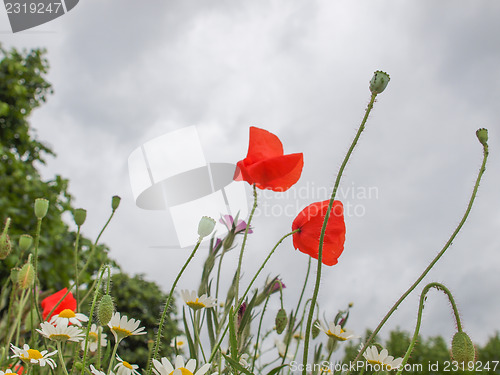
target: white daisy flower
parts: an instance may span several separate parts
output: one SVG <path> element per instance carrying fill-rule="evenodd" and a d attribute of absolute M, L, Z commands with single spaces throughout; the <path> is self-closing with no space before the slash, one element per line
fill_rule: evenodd
<path fill-rule="evenodd" d="M 5 372 L 0 370 L 0 375 L 10 374 L 13 372 L 9 369 L 8 368 Z"/>
<path fill-rule="evenodd" d="M 156 375 L 204 375 L 209 369 L 211 365 L 210 364 L 206 364 L 202 366 L 195 372 L 196 366 L 196 359 L 191 359 L 185 364 L 182 356 L 178 355 L 174 362 L 175 366 L 173 366 L 169 360 L 165 357 L 161 358 L 161 362 L 157 360 L 153 360 L 153 364 L 154 366 L 153 370 Z M 218 373 L 214 373 L 211 375 L 215 375 Z"/>
<path fill-rule="evenodd" d="M 53 316 L 50 320 L 50 324 L 51 323 L 55 325 L 63 324 L 67 326 L 70 324 L 73 324 L 81 327 L 82 326 L 81 322 L 87 322 L 89 318 L 85 315 L 80 313 L 76 313 L 70 309 L 65 309 L 58 314 Z"/>
<path fill-rule="evenodd" d="M 239 362 L 243 367 L 248 368 L 250 366 L 248 362 L 249 360 L 249 355 L 247 353 L 243 353 L 245 354 L 242 354 L 239 360 Z"/>
<path fill-rule="evenodd" d="M 317 329 L 318 328 L 330 337 L 331 337 L 340 341 L 344 341 L 355 338 L 359 338 L 359 336 L 355 336 L 353 331 L 349 330 L 343 330 L 341 326 L 340 325 L 336 325 L 332 322 L 330 322 L 328 328 L 322 321 L 321 324 L 316 324 Z"/>
<path fill-rule="evenodd" d="M 23 361 L 27 363 L 36 364 L 43 367 L 47 364 L 53 369 L 57 366 L 54 360 L 48 357 L 55 355 L 57 352 L 57 350 L 50 353 L 46 350 L 41 352 L 35 349 L 31 349 L 27 344 L 24 344 L 23 349 L 21 349 L 11 344 L 11 349 L 14 353 L 13 357 L 18 357 Z"/>
<path fill-rule="evenodd" d="M 369 363 L 373 365 L 379 365 L 382 369 L 387 370 L 391 370 L 399 368 L 402 364 L 403 358 L 394 359 L 393 355 L 389 357 L 387 349 L 382 349 L 379 355 L 376 345 L 368 347 L 363 355 L 367 361 Z"/>
<path fill-rule="evenodd" d="M 191 308 L 196 311 L 202 308 L 211 308 L 216 306 L 216 300 L 212 298 L 207 296 L 207 294 L 203 294 L 202 296 L 198 297 L 196 291 L 181 290 L 181 295 L 185 303 Z"/>
<path fill-rule="evenodd" d="M 107 375 L 106 372 L 98 370 L 91 364 L 90 367 L 92 374 L 97 375 Z M 111 371 L 109 375 L 116 375 Z"/>
<path fill-rule="evenodd" d="M 125 315 L 121 316 L 119 312 L 115 312 L 112 317 L 108 324 L 117 342 L 121 341 L 124 338 L 129 336 L 146 334 L 147 333 L 142 331 L 146 328 L 143 327 L 139 327 L 141 320 L 129 319 Z"/>
<path fill-rule="evenodd" d="M 140 367 L 139 366 L 134 364 L 131 364 L 123 360 L 117 355 L 116 354 L 116 358 L 119 362 L 114 368 L 115 372 L 116 370 L 116 375 L 140 375 L 140 373 L 136 370 Z"/>
<path fill-rule="evenodd" d="M 107 335 L 106 333 L 102 333 L 102 329 L 101 327 L 97 328 L 96 324 L 92 324 L 91 327 L 88 338 L 88 347 L 91 352 L 95 352 L 97 349 L 99 344 L 98 342 L 99 332 L 100 330 L 101 339 L 100 346 L 102 347 L 106 347 L 107 345 L 107 341 L 106 339 Z M 85 350 L 85 341 L 84 339 L 81 343 L 82 350 Z"/>
<path fill-rule="evenodd" d="M 183 349 L 186 345 L 187 344 L 187 340 L 186 336 L 182 335 L 180 335 L 173 339 L 172 340 L 170 346 L 179 350 Z"/>
<path fill-rule="evenodd" d="M 48 322 L 42 322 L 40 325 L 42 330 L 36 329 L 40 334 L 49 339 L 55 341 L 69 341 L 78 342 L 84 339 L 84 335 L 81 329 L 74 326 L 68 326 L 62 323 L 56 326 L 55 326 Z"/>

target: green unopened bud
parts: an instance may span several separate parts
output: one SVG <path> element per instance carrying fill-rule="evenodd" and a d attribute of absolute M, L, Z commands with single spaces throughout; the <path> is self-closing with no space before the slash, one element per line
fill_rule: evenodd
<path fill-rule="evenodd" d="M 83 363 L 78 361 L 77 360 L 74 364 L 74 366 L 77 371 L 81 371 L 83 368 Z"/>
<path fill-rule="evenodd" d="M 370 83 L 369 87 L 371 92 L 375 94 L 379 94 L 383 92 L 387 86 L 390 80 L 390 78 L 388 74 L 382 71 L 375 71 Z"/>
<path fill-rule="evenodd" d="M 209 217 L 205 216 L 203 216 L 200 221 L 199 223 L 198 230 L 198 235 L 199 235 L 201 239 L 211 234 L 215 227 L 216 221 L 213 219 Z"/>
<path fill-rule="evenodd" d="M 32 286 L 34 278 L 34 270 L 33 266 L 29 260 L 21 269 L 18 274 L 17 282 L 19 287 L 22 289 L 27 289 Z"/>
<path fill-rule="evenodd" d="M 463 368 L 467 368 L 470 362 L 474 363 L 476 359 L 475 350 L 473 343 L 469 336 L 464 332 L 457 332 L 454 336 L 452 340 L 452 347 L 451 352 L 453 361 L 456 361 Z"/>
<path fill-rule="evenodd" d="M 20 236 L 19 241 L 19 247 L 22 252 L 26 251 L 31 247 L 33 240 L 32 236 L 31 236 L 27 234 L 24 234 Z"/>
<path fill-rule="evenodd" d="M 10 218 L 7 218 L 4 227 L 2 234 L 0 236 L 0 259 L 4 259 L 10 254 L 11 250 L 11 244 L 10 239 L 8 235 L 8 231 L 10 223 Z"/>
<path fill-rule="evenodd" d="M 116 195 L 112 197 L 112 204 L 111 202 L 112 209 L 113 211 L 117 209 L 119 206 L 121 199 L 122 198 Z"/>
<path fill-rule="evenodd" d="M 288 322 L 288 318 L 286 312 L 282 307 L 278 312 L 275 319 L 276 330 L 278 334 L 282 333 L 286 327 Z"/>
<path fill-rule="evenodd" d="M 46 216 L 48 209 L 49 205 L 49 201 L 43 198 L 39 198 L 35 200 L 34 210 L 35 214 L 38 219 L 42 219 Z"/>
<path fill-rule="evenodd" d="M 85 209 L 79 208 L 74 210 L 73 214 L 76 225 L 79 226 L 83 225 L 86 219 L 87 212 Z"/>
<path fill-rule="evenodd" d="M 18 280 L 18 276 L 20 269 L 21 268 L 16 267 L 11 269 L 10 277 L 13 284 L 16 284 Z"/>
<path fill-rule="evenodd" d="M 112 298 L 109 294 L 105 294 L 101 299 L 98 306 L 98 318 L 101 325 L 102 326 L 104 326 L 108 324 L 112 317 L 114 310 L 114 304 Z"/>
<path fill-rule="evenodd" d="M 483 146 L 487 146 L 488 136 L 488 130 L 484 128 L 481 128 L 476 131 L 476 135 L 478 139 Z"/>
<path fill-rule="evenodd" d="M 318 336 L 320 332 L 320 327 L 319 329 L 320 323 L 321 322 L 317 319 L 316 319 L 313 324 L 311 331 L 312 337 L 314 339 Z"/>

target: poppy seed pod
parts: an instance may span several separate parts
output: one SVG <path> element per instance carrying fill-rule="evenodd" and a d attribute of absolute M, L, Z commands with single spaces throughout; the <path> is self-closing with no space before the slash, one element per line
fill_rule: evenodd
<path fill-rule="evenodd" d="M 387 86 L 390 80 L 390 78 L 388 74 L 382 71 L 375 71 L 370 83 L 369 87 L 371 92 L 374 94 L 379 94 L 383 92 Z"/>
<path fill-rule="evenodd" d="M 5 223 L 3 231 L 0 237 L 0 259 L 4 259 L 10 254 L 11 250 L 11 244 L 10 239 L 8 235 L 8 231 L 10 223 L 10 218 L 7 218 L 6 222 Z"/>
<path fill-rule="evenodd" d="M 85 209 L 79 208 L 74 210 L 73 214 L 76 225 L 79 226 L 83 225 L 86 219 L 86 215 L 87 213 Z"/>
<path fill-rule="evenodd" d="M 34 210 L 35 214 L 38 219 L 43 219 L 46 215 L 48 211 L 49 203 L 50 202 L 46 199 L 42 198 L 39 198 L 35 200 Z"/>
<path fill-rule="evenodd" d="M 24 234 L 20 236 L 19 241 L 19 247 L 22 252 L 26 251 L 31 247 L 33 240 L 32 236 L 31 236 L 27 234 Z"/>
<path fill-rule="evenodd" d="M 215 227 L 216 221 L 213 219 L 209 217 L 205 216 L 203 216 L 200 221 L 199 223 L 198 230 L 198 235 L 199 235 L 201 239 L 211 234 Z"/>
<path fill-rule="evenodd" d="M 473 343 L 469 336 L 464 332 L 457 332 L 454 336 L 452 340 L 452 347 L 451 349 L 452 359 L 457 362 L 463 367 L 467 368 L 467 367 L 470 362 L 474 363 L 476 359 L 475 350 Z"/>
<path fill-rule="evenodd" d="M 476 131 L 476 135 L 478 139 L 483 146 L 485 146 L 487 145 L 488 137 L 488 130 L 484 128 L 481 128 Z"/>
<path fill-rule="evenodd" d="M 278 334 L 281 334 L 287 326 L 288 320 L 286 312 L 282 307 L 278 312 L 275 319 L 276 330 Z"/>
<path fill-rule="evenodd" d="M 121 199 L 121 197 L 120 197 L 116 195 L 112 197 L 112 209 L 113 211 L 117 209 L 120 203 Z"/>
<path fill-rule="evenodd" d="M 112 298 L 109 294 L 105 294 L 101 299 L 98 306 L 98 318 L 101 325 L 102 326 L 104 326 L 108 324 L 112 317 L 114 310 L 114 304 L 112 300 Z"/>

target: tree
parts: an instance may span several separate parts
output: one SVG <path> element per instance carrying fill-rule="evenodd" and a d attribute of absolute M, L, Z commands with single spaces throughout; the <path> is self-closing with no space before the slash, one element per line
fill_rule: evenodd
<path fill-rule="evenodd" d="M 7 51 L 0 46 L 0 220 L 4 221 L 8 217 L 12 218 L 9 233 L 13 247 L 12 253 L 5 259 L 0 262 L 0 281 L 3 296 L 8 296 L 11 287 L 9 270 L 26 262 L 28 254 L 20 254 L 17 247 L 17 242 L 20 235 L 25 233 L 33 235 L 36 227 L 36 218 L 33 211 L 34 199 L 42 197 L 48 199 L 50 203 L 47 215 L 43 220 L 39 249 L 38 270 L 39 285 L 42 291 L 56 291 L 69 286 L 74 279 L 74 248 L 76 233 L 71 231 L 63 219 L 64 214 L 73 212 L 72 197 L 68 190 L 68 180 L 58 175 L 52 179 L 45 181 L 41 178 L 37 167 L 46 163 L 45 157 L 56 155 L 48 146 L 39 141 L 33 133 L 28 119 L 31 112 L 45 102 L 48 95 L 52 93 L 51 85 L 44 78 L 48 70 L 48 62 L 44 56 L 45 51 L 38 49 L 20 52 L 15 49 Z M 165 296 L 155 283 L 146 281 L 140 276 L 130 277 L 122 272 L 113 276 L 112 294 L 116 302 L 116 309 L 131 318 L 141 319 L 148 331 L 147 339 L 153 337 L 155 328 Z M 108 255 L 108 248 L 101 244 L 96 250 L 85 272 L 80 279 L 83 290 L 92 284 L 93 276 L 102 264 L 109 264 L 119 271 L 119 267 Z M 142 364 L 147 358 L 147 342 L 135 341 L 124 341 L 124 350 L 134 351 L 129 360 Z M 89 239 L 80 236 L 79 271 L 87 261 L 92 245 Z M 164 331 L 167 338 L 173 337 L 177 332 L 174 322 L 169 317 Z M 5 318 L 7 307 L 0 302 L 0 318 Z M 170 353 L 170 347 L 166 346 L 162 349 L 165 355 Z M 82 304 L 83 311 L 88 310 L 88 304 Z"/>

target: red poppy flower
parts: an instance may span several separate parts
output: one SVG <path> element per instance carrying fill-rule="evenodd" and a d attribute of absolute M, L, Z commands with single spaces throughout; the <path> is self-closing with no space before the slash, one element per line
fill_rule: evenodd
<path fill-rule="evenodd" d="M 313 203 L 300 212 L 292 224 L 292 230 L 300 229 L 300 231 L 293 234 L 293 243 L 294 247 L 318 260 L 319 242 L 322 227 L 328 207 L 330 201 L 326 201 Z M 323 244 L 322 263 L 329 266 L 337 264 L 337 259 L 342 253 L 344 246 L 346 230 L 343 213 L 343 204 L 339 201 L 334 201 L 327 225 Z"/>
<path fill-rule="evenodd" d="M 71 292 L 67 295 L 50 316 L 47 316 L 53 308 L 61 299 L 67 292 L 67 288 L 65 288 L 47 297 L 41 301 L 41 306 L 43 310 L 43 319 L 46 320 L 51 319 L 52 315 L 56 315 L 66 309 L 71 309 L 69 310 L 75 311 L 77 306 L 76 301 Z"/>
<path fill-rule="evenodd" d="M 261 189 L 269 189 L 275 191 L 286 191 L 297 182 L 300 177 L 303 166 L 303 154 L 299 153 L 284 155 L 283 146 L 281 142 L 277 136 L 263 129 L 254 127 L 250 127 L 249 147 L 247 157 L 237 163 L 234 179 L 238 181 L 243 180 Z"/>

